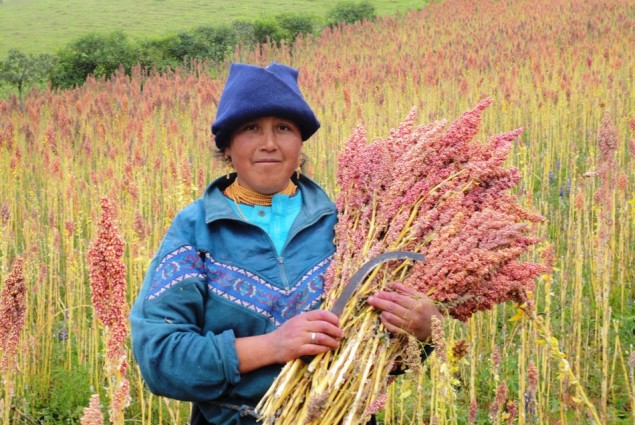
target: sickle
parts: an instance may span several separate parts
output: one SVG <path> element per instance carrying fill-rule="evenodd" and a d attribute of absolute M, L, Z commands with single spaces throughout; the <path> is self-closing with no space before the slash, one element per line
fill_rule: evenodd
<path fill-rule="evenodd" d="M 338 316 L 343 312 L 344 308 L 359 285 L 374 268 L 387 261 L 402 259 L 411 259 L 417 261 L 422 261 L 426 258 L 422 254 L 406 251 L 390 251 L 378 255 L 365 262 L 353 275 L 349 280 L 342 292 L 337 299 L 330 311 Z M 315 356 L 313 355 L 306 355 L 299 357 L 306 363 L 310 363 Z"/>
<path fill-rule="evenodd" d="M 359 285 L 374 268 L 387 261 L 402 259 L 409 259 L 422 261 L 426 258 L 422 254 L 406 251 L 391 251 L 389 252 L 385 252 L 372 258 L 362 265 L 353 275 L 349 280 L 342 292 L 337 299 L 330 311 L 339 316 L 343 311 L 347 303 Z"/>

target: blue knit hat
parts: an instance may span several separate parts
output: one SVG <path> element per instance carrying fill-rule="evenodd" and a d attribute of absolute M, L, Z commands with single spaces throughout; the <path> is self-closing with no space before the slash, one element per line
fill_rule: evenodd
<path fill-rule="evenodd" d="M 241 63 L 233 63 L 230 68 L 229 75 L 218 105 L 216 118 L 211 128 L 218 148 L 223 149 L 229 146 L 231 134 L 246 121 L 266 116 L 274 116 L 292 120 L 300 129 L 303 141 L 312 136 L 319 129 L 320 124 L 310 107 L 306 102 L 297 84 L 298 70 L 291 67 L 273 62 L 265 68 Z"/>

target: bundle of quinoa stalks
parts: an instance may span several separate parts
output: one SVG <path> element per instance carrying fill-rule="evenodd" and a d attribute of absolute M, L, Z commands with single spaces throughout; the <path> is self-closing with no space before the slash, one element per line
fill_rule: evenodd
<path fill-rule="evenodd" d="M 483 110 L 491 104 L 487 97 L 449 126 L 445 121 L 415 126 L 416 110 L 411 111 L 403 123 L 386 138 L 368 142 L 363 125 L 355 129 L 339 158 L 337 180 L 340 191 L 336 197 L 339 219 L 336 229 L 336 253 L 325 279 L 325 298 L 322 308 L 329 309 L 356 270 L 368 260 L 383 252 L 402 250 L 424 254 L 425 261 L 398 260 L 381 264 L 364 279 L 340 316 L 340 324 L 346 335 L 339 348 L 315 357 L 309 364 L 299 359 L 287 364 L 257 407 L 264 424 L 363 424 L 385 404 L 387 386 L 392 380 L 391 372 L 397 362 L 408 364 L 420 362 L 420 344 L 405 333 L 391 334 L 382 325 L 377 311 L 365 302 L 368 296 L 380 290 L 390 290 L 395 282 L 428 296 L 437 303 L 441 311 L 463 322 L 473 314 L 507 301 L 524 302 L 537 277 L 549 270 L 546 265 L 520 261 L 520 257 L 540 240 L 531 233 L 542 217 L 521 207 L 510 190 L 520 183 L 520 172 L 514 167 L 504 167 L 513 143 L 518 138 L 522 129 L 493 136 L 485 142 L 475 140 Z"/>

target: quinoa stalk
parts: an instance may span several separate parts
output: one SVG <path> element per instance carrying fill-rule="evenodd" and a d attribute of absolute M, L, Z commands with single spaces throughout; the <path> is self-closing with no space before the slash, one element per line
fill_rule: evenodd
<path fill-rule="evenodd" d="M 526 303 L 518 307 L 522 312 L 534 325 L 539 333 L 544 339 L 546 345 L 551 356 L 558 361 L 561 381 L 566 379 L 570 385 L 574 386 L 578 395 L 583 403 L 586 407 L 593 421 L 598 425 L 604 423 L 600 418 L 595 407 L 588 397 L 578 379 L 573 372 L 567 359 L 565 354 L 560 350 L 558 341 L 553 335 L 549 327 L 540 316 L 536 315 L 534 310 Z"/>

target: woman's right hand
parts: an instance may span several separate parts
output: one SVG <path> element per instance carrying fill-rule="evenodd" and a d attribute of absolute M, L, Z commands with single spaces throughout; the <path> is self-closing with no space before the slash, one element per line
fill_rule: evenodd
<path fill-rule="evenodd" d="M 339 326 L 339 318 L 330 311 L 322 310 L 315 310 L 294 316 L 272 332 L 267 334 L 236 339 L 236 349 L 239 361 L 239 373 L 246 373 L 271 364 L 282 364 L 303 356 L 312 356 L 326 352 L 339 346 L 339 341 L 345 335 Z"/>
<path fill-rule="evenodd" d="M 331 312 L 326 310 L 315 310 L 295 316 L 287 321 L 274 331 L 267 335 L 277 355 L 276 363 L 284 363 L 303 356 L 320 354 L 338 347 L 341 339 L 345 335 L 339 325 L 339 318 Z"/>

